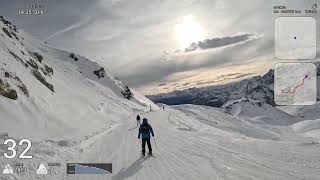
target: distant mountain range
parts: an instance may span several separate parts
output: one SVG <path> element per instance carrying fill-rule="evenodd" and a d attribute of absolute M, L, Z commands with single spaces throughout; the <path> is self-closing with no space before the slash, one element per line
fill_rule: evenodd
<path fill-rule="evenodd" d="M 154 95 L 147 96 L 148 98 L 156 103 L 161 103 L 169 105 L 189 104 L 204 105 L 215 107 L 220 107 L 230 101 L 241 99 L 251 99 L 260 101 L 275 106 L 274 97 L 273 85 L 274 81 L 274 70 L 270 69 L 269 72 L 262 76 L 256 76 L 249 79 L 242 80 L 240 81 L 222 85 L 213 86 L 198 88 L 191 88 L 184 90 L 178 91 L 174 91 L 169 93 Z M 320 63 L 316 63 L 317 69 L 318 81 L 320 74 Z M 318 98 L 319 96 L 319 87 L 318 89 Z"/>

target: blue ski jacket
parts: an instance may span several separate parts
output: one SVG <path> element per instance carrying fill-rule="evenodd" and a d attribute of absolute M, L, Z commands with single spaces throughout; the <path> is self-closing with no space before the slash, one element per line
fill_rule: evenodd
<path fill-rule="evenodd" d="M 139 128 L 138 137 L 140 140 L 140 135 L 142 139 L 150 139 L 150 132 L 153 137 L 154 135 L 154 133 L 152 128 L 150 124 L 149 124 L 147 119 L 145 118 L 144 118 L 142 123 Z"/>

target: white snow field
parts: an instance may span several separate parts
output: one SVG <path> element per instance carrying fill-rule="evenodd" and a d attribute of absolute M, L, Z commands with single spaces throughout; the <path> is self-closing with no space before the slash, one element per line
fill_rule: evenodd
<path fill-rule="evenodd" d="M 18 141 L 24 138 L 30 139 L 33 143 L 28 155 L 32 155 L 33 159 L 6 159 L 3 155 L 7 147 L 0 145 L 0 180 L 62 180 L 66 179 L 85 180 L 107 179 L 120 180 L 124 179 L 139 180 L 223 180 L 227 179 L 242 180 L 315 180 L 320 178 L 320 125 L 319 117 L 308 115 L 314 112 L 318 114 L 319 104 L 303 109 L 297 109 L 290 115 L 267 104 L 248 99 L 243 99 L 227 103 L 223 108 L 191 105 L 166 106 L 164 111 L 143 96 L 133 91 L 134 97 L 128 101 L 121 93 L 126 86 L 106 71 L 104 77 L 99 77 L 92 72 L 101 69 L 99 65 L 75 53 L 78 60 L 70 57 L 70 52 L 59 50 L 37 40 L 21 30 L 15 32 L 12 25 L 5 24 L 3 19 L 0 25 L 0 134 L 8 133 L 8 137 L 0 136 L 0 144 L 9 137 Z M 135 118 L 137 114 L 149 119 L 155 133 L 155 141 L 152 139 L 154 157 L 141 158 L 140 152 L 141 148 Z M 66 175 L 66 163 L 94 163 L 113 163 L 113 175 Z M 2 170 L 8 164 L 15 165 L 22 162 L 27 171 L 19 175 L 14 168 L 14 174 L 1 174 Z M 43 175 L 36 175 L 37 169 L 41 163 L 47 166 L 49 174 Z M 48 167 L 48 163 L 61 163 L 61 167 L 57 167 L 54 172 Z M 41 74 L 41 83 L 34 74 L 36 70 Z M 41 63 L 33 52 L 40 54 L 43 58 Z M 17 146 L 18 155 L 25 147 Z M 11 35 L 11 37 L 2 30 L 4 26 Z M 15 90 L 17 96 L 12 92 L 7 89 Z M 47 66 L 52 67 L 53 73 L 49 70 Z"/>

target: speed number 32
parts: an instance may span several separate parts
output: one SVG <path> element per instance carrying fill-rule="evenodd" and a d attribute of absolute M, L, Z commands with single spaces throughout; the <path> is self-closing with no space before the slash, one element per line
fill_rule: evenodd
<path fill-rule="evenodd" d="M 6 139 L 3 144 L 7 146 L 7 152 L 4 153 L 5 158 L 10 159 L 15 158 L 17 156 L 17 152 L 16 150 L 17 144 L 15 140 L 11 139 Z M 31 159 L 32 157 L 31 155 L 27 155 L 27 154 L 30 149 L 32 145 L 31 141 L 27 139 L 21 139 L 18 144 L 19 146 L 23 146 L 24 144 L 28 145 L 26 147 L 19 156 L 19 159 Z"/>

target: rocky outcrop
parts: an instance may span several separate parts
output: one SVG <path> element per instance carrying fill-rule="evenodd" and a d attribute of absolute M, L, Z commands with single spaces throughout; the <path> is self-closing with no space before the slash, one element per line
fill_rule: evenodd
<path fill-rule="evenodd" d="M 29 96 L 29 92 L 25 85 L 20 79 L 19 77 L 15 76 L 13 79 L 17 81 L 19 83 L 15 85 L 18 87 L 28 98 Z"/>
<path fill-rule="evenodd" d="M 0 79 L 0 95 L 13 100 L 17 100 L 18 99 L 18 95 L 16 91 L 17 90 L 12 89 L 11 85 L 7 82 L 4 82 L 4 81 Z"/>
<path fill-rule="evenodd" d="M 79 60 L 78 57 L 76 57 L 74 53 L 70 53 L 69 56 L 71 58 L 75 60 L 73 61 L 78 61 Z"/>
<path fill-rule="evenodd" d="M 24 65 L 26 64 L 21 58 L 12 51 L 8 49 L 9 53 L 18 61 Z"/>
<path fill-rule="evenodd" d="M 41 63 L 43 59 L 43 57 L 40 53 L 34 52 L 32 53 L 35 58 Z"/>
<path fill-rule="evenodd" d="M 44 75 L 49 76 L 51 77 L 53 74 L 53 68 L 52 68 L 47 65 L 43 65 L 45 66 L 40 68 L 40 69 L 43 73 Z"/>
<path fill-rule="evenodd" d="M 38 70 L 39 67 L 37 63 L 31 59 L 28 59 L 30 60 L 26 62 L 33 68 Z"/>
<path fill-rule="evenodd" d="M 34 69 L 32 72 L 33 74 L 36 78 L 37 79 L 50 90 L 53 92 L 54 92 L 54 86 L 48 82 L 46 80 L 38 70 Z"/>
<path fill-rule="evenodd" d="M 104 68 L 101 67 L 99 70 L 96 70 L 93 72 L 99 79 L 105 77 L 106 73 Z"/>
<path fill-rule="evenodd" d="M 54 72 L 52 67 L 47 66 L 49 65 L 44 65 L 45 70 L 49 75 L 53 75 Z"/>
<path fill-rule="evenodd" d="M 8 30 L 4 27 L 2 27 L 3 32 L 9 37 L 12 38 L 12 36 Z"/>
<path fill-rule="evenodd" d="M 131 91 L 128 86 L 126 86 L 124 87 L 124 91 L 122 91 L 122 93 L 126 99 L 130 100 L 133 96 L 132 92 Z"/>
<path fill-rule="evenodd" d="M 5 87 L 9 87 L 7 86 L 9 85 L 11 87 L 9 84 L 13 86 L 19 87 L 18 88 L 25 96 L 29 97 L 29 93 L 27 88 L 20 78 L 16 75 L 14 73 L 5 71 L 4 74 L 3 72 L 4 70 L 2 67 L 1 72 L 2 73 L 3 73 L 5 78 L 2 82 L 4 82 L 1 84 L 8 84 L 8 85 L 4 86 Z"/>

